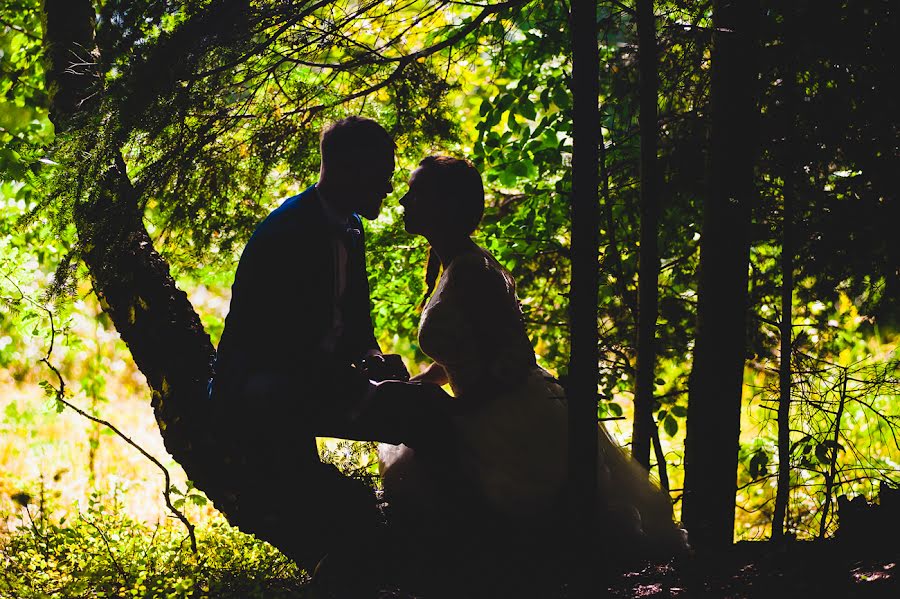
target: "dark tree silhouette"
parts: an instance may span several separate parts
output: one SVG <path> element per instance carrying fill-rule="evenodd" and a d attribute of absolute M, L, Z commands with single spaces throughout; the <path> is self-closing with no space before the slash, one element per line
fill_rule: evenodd
<path fill-rule="evenodd" d="M 657 164 L 657 97 L 658 89 L 655 15 L 652 0 L 637 0 L 637 18 L 639 61 L 640 193 L 640 234 L 635 391 L 632 454 L 636 461 L 649 471 L 650 465 L 650 445 L 654 423 L 652 414 L 654 397 L 656 349 L 655 336 L 658 305 L 659 254 L 658 249 L 659 189 L 659 172 Z M 658 466 L 661 472 L 665 469 L 665 463 L 661 460 Z"/>
<path fill-rule="evenodd" d="M 685 482 L 683 520 L 697 549 L 707 549 L 731 545 L 733 538 L 737 464 L 748 301 L 748 279 L 750 211 L 755 195 L 754 168 L 756 154 L 757 90 L 756 44 L 759 4 L 755 1 L 718 0 L 713 6 L 714 37 L 712 54 L 710 168 L 710 187 L 703 209 L 696 340 L 690 386 L 685 454 Z"/>
<path fill-rule="evenodd" d="M 783 198 L 780 263 L 782 276 L 781 289 L 781 301 L 779 369 L 778 430 L 778 481 L 772 521 L 772 540 L 777 542 L 784 538 L 784 523 L 789 499 L 791 463 L 790 422 L 792 379 L 793 330 L 792 325 L 794 285 L 794 219 L 796 199 L 800 179 L 797 172 L 799 162 L 796 152 L 796 123 L 791 117 L 799 108 L 796 58 L 794 44 L 796 34 L 793 30 L 796 17 L 796 8 L 790 5 L 785 13 L 784 56 L 786 66 L 782 81 L 784 99 L 781 107 L 786 117 L 782 121 L 786 127 L 783 140 L 780 164 L 782 169 L 782 194 Z"/>
<path fill-rule="evenodd" d="M 165 261 L 154 248 L 143 222 L 136 192 L 126 172 L 126 166 L 118 147 L 107 147 L 95 187 L 90 196 L 77 204 L 74 211 L 74 222 L 95 293 L 130 351 L 139 369 L 145 374 L 152 393 L 152 405 L 167 449 L 214 501 L 219 494 L 208 455 L 208 437 L 204 434 L 200 412 L 206 392 L 214 349 L 185 293 L 177 288 Z M 51 99 L 50 112 L 58 137 L 65 142 L 67 135 L 84 125 L 88 113 L 103 98 L 103 83 L 98 64 L 100 58 L 94 34 L 96 13 L 89 0 L 49 0 L 44 3 L 45 74 Z"/>
<path fill-rule="evenodd" d="M 599 60 L 597 34 L 597 9 L 595 0 L 576 0 L 572 3 L 571 30 L 573 49 L 573 177 L 572 200 L 572 274 L 570 300 L 571 348 L 567 386 L 569 401 L 569 462 L 572 538 L 576 559 L 572 581 L 572 597 L 592 597 L 596 585 L 591 579 L 597 570 L 589 561 L 596 509 L 597 465 L 597 429 L 598 343 L 597 302 L 599 283 L 598 253 L 599 235 L 598 183 L 599 141 Z"/>

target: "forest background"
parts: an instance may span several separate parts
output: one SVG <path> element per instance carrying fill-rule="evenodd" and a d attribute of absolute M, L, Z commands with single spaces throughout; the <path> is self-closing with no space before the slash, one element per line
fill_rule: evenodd
<path fill-rule="evenodd" d="M 54 2 L 10 0 L 0 13 L 0 367 L 0 516 L 4 564 L 0 592 L 34 597 L 64 587 L 153 595 L 155 588 L 187 595 L 240 580 L 254 588 L 288 585 L 299 575 L 274 549 L 232 530 L 164 449 L 147 382 L 96 294 L 91 233 L 103 239 L 103 217 L 86 229 L 83 206 L 96 204 L 111 157 L 118 153 L 134 190 L 141 221 L 215 345 L 222 330 L 236 260 L 254 225 L 282 200 L 316 181 L 318 134 L 323 124 L 347 114 L 368 114 L 386 125 L 398 142 L 397 190 L 378 220 L 367 225 L 374 322 L 385 350 L 402 354 L 413 373 L 426 361 L 415 341 L 426 248 L 401 230 L 397 203 L 409 171 L 422 156 L 437 151 L 470 157 L 484 174 L 488 207 L 477 241 L 493 252 L 517 279 L 528 330 L 542 366 L 565 375 L 569 356 L 568 303 L 571 249 L 572 64 L 567 3 L 545 1 L 474 4 L 436 1 L 234 3 L 240 10 L 211 2 L 90 2 L 97 49 L 67 59 L 92 92 L 78 99 L 73 126 L 56 126 L 43 11 L 53 11 Z M 752 146 L 755 200 L 748 209 L 749 276 L 734 540 L 766 540 L 776 527 L 799 538 L 827 537 L 836 531 L 835 501 L 839 495 L 876 497 L 880 486 L 900 483 L 897 400 L 898 252 L 892 175 L 898 171 L 896 102 L 887 90 L 897 52 L 897 10 L 887 2 L 870 2 L 864 9 L 833 1 L 760 4 L 754 138 L 728 140 L 735 152 Z M 653 470 L 669 489 L 679 515 L 684 484 L 684 442 L 695 338 L 704 203 L 710 194 L 710 109 L 713 3 L 655 2 L 658 196 L 655 225 L 658 303 L 652 357 Z M 638 14 L 633 6 L 598 3 L 600 58 L 600 353 L 597 412 L 622 445 L 630 444 L 639 355 L 638 326 L 642 212 L 640 98 Z M 371 445 L 322 439 L 321 454 L 356 476 L 375 474 Z M 790 448 L 779 453 L 778 414 L 788 368 Z M 188 550 L 184 528 L 170 506 L 196 527 L 202 560 Z M 108 427 L 73 410 L 110 423 L 160 463 L 154 463 Z M 775 506 L 779 479 L 788 492 L 780 519 Z"/>

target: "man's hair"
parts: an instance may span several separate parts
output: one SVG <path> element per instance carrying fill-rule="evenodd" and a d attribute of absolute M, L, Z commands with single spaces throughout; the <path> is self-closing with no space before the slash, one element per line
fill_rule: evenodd
<path fill-rule="evenodd" d="M 388 155 L 392 157 L 395 149 L 395 143 L 386 130 L 374 120 L 358 116 L 351 116 L 332 123 L 323 129 L 320 138 L 320 149 L 322 164 L 341 169 L 359 166 Z"/>
<path fill-rule="evenodd" d="M 450 225 L 456 227 L 467 235 L 472 234 L 478 226 L 482 218 L 484 210 L 484 189 L 480 173 L 468 160 L 441 155 L 426 156 L 419 164 L 425 184 L 447 204 Z"/>

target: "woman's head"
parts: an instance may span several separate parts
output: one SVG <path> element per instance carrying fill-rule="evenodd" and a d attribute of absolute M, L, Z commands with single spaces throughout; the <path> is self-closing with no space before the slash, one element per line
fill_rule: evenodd
<path fill-rule="evenodd" d="M 468 160 L 439 155 L 425 157 L 413 172 L 409 182 L 409 192 L 399 201 L 404 208 L 404 225 L 408 233 L 422 235 L 428 238 L 470 236 L 478 226 L 484 212 L 484 192 L 480 174 Z"/>

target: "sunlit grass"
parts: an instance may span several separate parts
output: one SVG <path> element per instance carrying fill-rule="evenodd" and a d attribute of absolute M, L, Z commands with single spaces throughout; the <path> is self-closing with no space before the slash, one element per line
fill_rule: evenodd
<path fill-rule="evenodd" d="M 148 525 L 166 517 L 162 496 L 164 484 L 162 473 L 145 458 L 118 438 L 100 429 L 98 446 L 91 467 L 90 435 L 96 434 L 94 425 L 68 409 L 58 414 L 54 402 L 49 402 L 41 389 L 35 385 L 17 387 L 7 383 L 0 385 L 3 403 L 2 435 L 0 439 L 0 459 L 3 474 L 0 513 L 7 529 L 13 529 L 22 524 L 20 506 L 9 498 L 16 493 L 25 493 L 38 503 L 42 494 L 52 500 L 54 515 L 77 512 L 93 491 L 121 502 L 123 514 Z M 184 488 L 186 475 L 166 452 L 149 404 L 149 393 L 145 396 L 120 398 L 100 411 L 100 416 L 111 421 L 132 439 L 167 466 L 176 485 Z M 207 514 L 194 514 L 203 518 Z"/>

